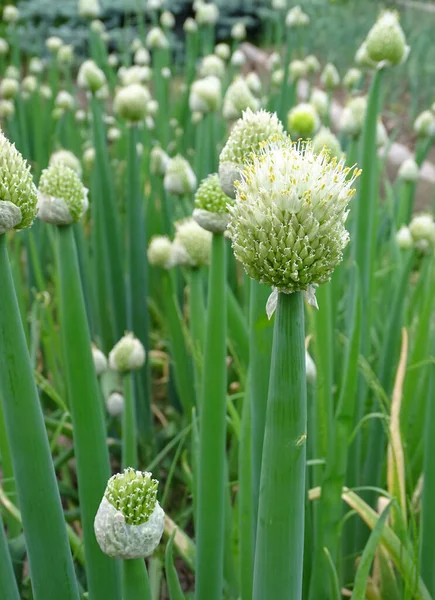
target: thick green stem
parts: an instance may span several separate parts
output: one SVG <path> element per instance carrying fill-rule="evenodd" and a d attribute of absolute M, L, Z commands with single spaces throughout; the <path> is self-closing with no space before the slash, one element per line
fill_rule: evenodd
<path fill-rule="evenodd" d="M 253 600 L 263 600 L 267 598 L 283 600 L 301 600 L 302 590 L 305 502 L 305 471 L 307 416 L 307 402 L 304 335 L 304 304 L 302 292 L 290 294 L 280 294 L 275 318 L 270 379 L 262 464 L 255 559 Z"/>
<path fill-rule="evenodd" d="M 202 375 L 204 340 L 205 315 L 204 296 L 204 285 L 203 274 L 200 269 L 192 269 L 190 273 L 189 310 L 190 331 L 192 346 L 193 362 L 195 378 L 195 384 L 197 397 L 199 400 Z"/>
<path fill-rule="evenodd" d="M 195 600 L 221 600 L 223 588 L 224 511 L 225 477 L 226 401 L 226 301 L 225 296 L 226 286 L 225 279 L 226 271 L 225 262 L 226 250 L 224 235 L 213 235 L 212 254 L 209 278 L 209 299 L 207 316 L 202 393 L 200 408 L 200 435 L 198 492 L 196 584 Z"/>
<path fill-rule="evenodd" d="M 143 558 L 123 560 L 123 600 L 151 600 L 151 593 L 147 570 L 144 560 Z"/>
<path fill-rule="evenodd" d="M 144 218 L 144 203 L 140 180 L 139 163 L 137 152 L 137 144 L 139 140 L 139 134 L 136 124 L 128 127 L 129 144 L 128 148 L 127 197 L 127 280 L 127 310 L 128 326 L 143 344 L 147 352 L 149 351 L 149 319 L 147 307 L 148 283 L 148 265 L 145 259 L 147 248 L 145 223 Z M 146 429 L 149 434 L 151 427 L 151 413 L 150 402 L 151 394 L 150 371 L 150 364 L 148 360 L 142 370 L 134 376 L 136 384 L 133 389 L 136 393 L 136 403 L 138 420 Z"/>
<path fill-rule="evenodd" d="M 120 580 L 116 563 L 101 551 L 96 540 L 93 527 L 95 515 L 104 492 L 110 473 L 109 459 L 106 442 L 106 435 L 102 409 L 99 397 L 100 392 L 91 351 L 91 344 L 79 271 L 77 254 L 72 226 L 58 227 L 60 310 L 63 349 L 70 407 L 73 424 L 75 455 L 77 463 L 77 473 L 87 570 L 89 595 L 94 599 L 118 600 L 120 596 Z"/>
<path fill-rule="evenodd" d="M 123 378 L 124 390 L 123 430 L 122 439 L 122 464 L 123 468 L 131 467 L 136 469 L 138 465 L 137 446 L 137 430 L 136 415 L 134 397 L 134 381 L 132 373 L 126 373 Z"/>
<path fill-rule="evenodd" d="M 271 289 L 254 280 L 250 281 L 250 326 L 249 330 L 250 364 L 249 376 L 252 428 L 252 505 L 253 527 L 253 539 L 255 545 L 257 522 L 260 484 L 261 466 L 266 418 L 266 413 L 273 332 L 272 323 L 268 320 L 265 307 Z"/>
<path fill-rule="evenodd" d="M 251 419 L 251 404 L 249 396 L 245 394 L 243 405 L 241 433 L 239 455 L 239 493 L 238 497 L 239 513 L 239 563 L 241 600 L 252 600 L 253 573 L 253 542 L 252 513 L 252 465 L 251 440 L 252 436 L 251 431 L 252 426 Z"/>
<path fill-rule="evenodd" d="M 6 246 L 5 235 L 0 235 L 0 348 L 0 395 L 15 477 L 18 499 L 23 521 L 34 600 L 54 600 L 61 597 L 67 600 L 78 600 L 78 592 L 61 503 L 38 395 L 34 380 L 20 314 L 14 288 Z"/>

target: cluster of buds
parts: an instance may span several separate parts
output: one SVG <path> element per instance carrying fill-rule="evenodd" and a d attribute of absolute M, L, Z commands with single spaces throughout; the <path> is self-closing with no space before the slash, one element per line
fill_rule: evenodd
<path fill-rule="evenodd" d="M 64 162 L 60 161 L 51 164 L 48 168 L 43 171 L 39 182 L 38 197 L 39 218 L 43 221 L 60 226 L 69 225 L 73 223 L 78 222 L 88 209 L 88 191 L 83 185 L 79 176 L 76 171 L 67 166 Z"/>
<path fill-rule="evenodd" d="M 233 199 L 226 195 L 221 186 L 220 179 L 218 174 L 212 174 L 202 181 L 195 195 L 195 208 L 193 213 L 193 217 L 198 224 L 205 229 L 213 233 L 222 233 L 226 230 L 229 220 L 228 206 L 233 203 Z"/>
<path fill-rule="evenodd" d="M 286 17 L 285 23 L 288 28 L 296 28 L 305 27 L 309 25 L 310 19 L 308 15 L 303 11 L 299 5 L 298 5 L 289 10 Z"/>
<path fill-rule="evenodd" d="M 435 222 L 433 216 L 429 214 L 415 215 L 408 226 L 402 226 L 396 234 L 396 239 L 400 248 L 404 250 L 413 248 L 420 254 L 428 254 L 434 250 L 435 246 Z"/>

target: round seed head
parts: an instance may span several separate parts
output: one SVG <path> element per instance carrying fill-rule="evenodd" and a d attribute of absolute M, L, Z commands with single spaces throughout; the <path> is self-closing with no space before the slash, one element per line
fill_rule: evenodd
<path fill-rule="evenodd" d="M 172 244 L 170 240 L 167 236 L 154 236 L 149 243 L 147 254 L 149 265 L 167 269 L 171 266 L 172 250 Z"/>
<path fill-rule="evenodd" d="M 205 266 L 209 264 L 211 249 L 212 234 L 199 225 L 193 218 L 188 218 L 176 223 L 176 233 L 174 239 L 172 251 L 172 265 L 184 265 L 192 267 L 198 267 Z"/>
<path fill-rule="evenodd" d="M 238 67 L 242 67 L 246 62 L 246 57 L 244 53 L 239 49 L 236 49 L 233 53 L 231 59 L 231 65 L 237 68 Z"/>
<path fill-rule="evenodd" d="M 0 102 L 0 119 L 5 120 L 7 120 L 13 117 L 15 113 L 15 106 L 13 102 L 11 100 L 1 99 Z"/>
<path fill-rule="evenodd" d="M 202 2 L 195 5 L 197 6 L 196 10 L 195 19 L 198 25 L 214 25 L 217 21 L 219 17 L 219 9 L 215 4 L 211 3 L 204 3 Z"/>
<path fill-rule="evenodd" d="M 136 370 L 141 369 L 145 363 L 146 357 L 145 349 L 140 341 L 131 333 L 127 333 L 114 347 L 109 354 L 109 365 L 110 369 L 121 373 L 125 373 Z"/>
<path fill-rule="evenodd" d="M 305 66 L 308 74 L 312 74 L 317 73 L 320 71 L 320 63 L 316 56 L 314 55 L 308 55 L 305 59 Z"/>
<path fill-rule="evenodd" d="M 326 89 L 331 90 L 335 88 L 339 85 L 340 81 L 340 77 L 336 67 L 332 63 L 328 63 L 325 67 L 322 73 L 320 78 L 321 82 L 325 87 Z"/>
<path fill-rule="evenodd" d="M 357 87 L 360 82 L 362 77 L 362 73 L 360 69 L 356 68 L 350 68 L 346 73 L 343 79 L 343 85 L 350 91 Z"/>
<path fill-rule="evenodd" d="M 307 69 L 305 61 L 300 60 L 296 60 L 291 61 L 289 68 L 289 72 L 291 81 L 296 82 L 307 75 Z"/>
<path fill-rule="evenodd" d="M 88 208 L 88 200 L 87 195 L 88 191 L 83 185 L 77 173 L 62 162 L 58 162 L 51 165 L 42 172 L 39 183 L 38 194 L 39 218 L 43 221 L 60 226 L 67 225 L 78 222 Z"/>
<path fill-rule="evenodd" d="M 52 154 L 49 160 L 49 166 L 61 163 L 68 167 L 77 173 L 80 179 L 82 175 L 82 170 L 80 161 L 71 151 L 62 149 L 57 151 Z"/>
<path fill-rule="evenodd" d="M 296 28 L 308 26 L 310 20 L 308 14 L 304 13 L 299 4 L 288 11 L 286 18 L 285 23 L 288 28 Z"/>
<path fill-rule="evenodd" d="M 314 135 L 314 134 L 318 129 L 320 125 L 320 120 L 316 110 L 311 104 L 305 103 L 301 103 L 289 111 L 288 116 L 288 129 L 293 137 L 298 138 L 308 138 Z"/>
<path fill-rule="evenodd" d="M 317 154 L 323 152 L 321 151 L 325 149 L 328 154 L 330 158 L 335 158 L 339 159 L 343 154 L 340 143 L 336 136 L 332 133 L 330 129 L 326 127 L 322 127 L 314 137 L 312 143 L 313 147 L 313 151 Z"/>
<path fill-rule="evenodd" d="M 233 203 L 233 199 L 226 195 L 222 189 L 218 174 L 212 174 L 202 181 L 195 195 L 195 208 L 193 217 L 199 225 L 205 229 L 214 233 L 221 233 L 226 230 L 229 221 L 228 206 Z"/>
<path fill-rule="evenodd" d="M 131 84 L 124 88 L 121 88 L 116 94 L 113 105 L 115 113 L 129 122 L 134 123 L 144 120 L 147 114 L 147 107 L 151 97 L 149 91 L 141 85 L 137 84 Z"/>
<path fill-rule="evenodd" d="M 420 169 L 414 159 L 410 157 L 403 162 L 400 167 L 398 172 L 398 176 L 400 180 L 411 183 L 415 183 L 419 180 Z"/>
<path fill-rule="evenodd" d="M 328 95 L 325 91 L 318 88 L 313 88 L 310 98 L 309 102 L 315 109 L 319 115 L 323 117 L 327 115 L 329 108 L 329 102 Z"/>
<path fill-rule="evenodd" d="M 68 92 L 64 90 L 60 90 L 57 95 L 55 102 L 57 108 L 63 111 L 68 111 L 74 109 L 75 102 L 73 96 Z"/>
<path fill-rule="evenodd" d="M 263 110 L 257 112 L 247 109 L 239 120 L 233 126 L 229 137 L 220 155 L 219 172 L 220 182 L 224 193 L 235 199 L 235 191 L 234 184 L 239 178 L 239 169 L 250 156 L 251 154 L 259 151 L 263 143 L 272 138 L 284 136 L 283 126 L 275 113 L 269 113 Z"/>
<path fill-rule="evenodd" d="M 3 38 L 0 38 L 0 56 L 5 56 L 9 51 L 9 45 L 7 41 Z"/>
<path fill-rule="evenodd" d="M 160 23 L 163 28 L 169 29 L 173 29 L 175 25 L 175 18 L 172 12 L 165 10 L 161 15 L 160 19 Z"/>
<path fill-rule="evenodd" d="M 271 4 L 273 9 L 276 10 L 280 11 L 281 10 L 285 10 L 287 7 L 287 0 L 272 0 L 272 4 Z"/>
<path fill-rule="evenodd" d="M 258 97 L 261 93 L 262 89 L 262 85 L 261 80 L 259 76 L 255 71 L 252 71 L 246 75 L 245 80 L 246 83 L 251 92 Z"/>
<path fill-rule="evenodd" d="M 199 73 L 201 77 L 214 76 L 220 79 L 224 78 L 225 72 L 225 65 L 224 61 L 215 54 L 211 54 L 206 56 L 202 59 Z"/>
<path fill-rule="evenodd" d="M 192 17 L 188 17 L 185 21 L 183 25 L 183 27 L 184 31 L 188 34 L 192 34 L 197 32 L 198 28 L 198 26 L 196 22 Z"/>
<path fill-rule="evenodd" d="M 93 60 L 87 60 L 82 63 L 78 72 L 77 81 L 79 87 L 90 91 L 95 94 L 103 88 L 106 84 L 106 77 L 104 73 L 96 64 Z"/>
<path fill-rule="evenodd" d="M 46 41 L 45 43 L 48 50 L 53 53 L 57 53 L 63 44 L 63 43 L 62 39 L 56 36 L 50 36 Z"/>
<path fill-rule="evenodd" d="M 194 82 L 191 87 L 189 99 L 189 106 L 191 111 L 194 112 L 207 113 L 216 111 L 220 107 L 222 99 L 221 84 L 220 79 L 212 75 Z"/>
<path fill-rule="evenodd" d="M 6 23 L 15 23 L 19 20 L 20 16 L 18 9 L 13 5 L 5 5 L 3 9 L 3 21 Z"/>
<path fill-rule="evenodd" d="M 164 529 L 164 513 L 156 499 L 158 485 L 158 481 L 152 478 L 151 473 L 137 471 L 129 467 L 122 473 L 113 476 L 109 481 L 103 498 L 95 518 L 94 527 L 96 537 L 102 551 L 112 557 L 126 559 L 139 558 L 151 555 L 159 543 Z"/>
<path fill-rule="evenodd" d="M 17 96 L 19 89 L 19 82 L 14 79 L 5 77 L 0 84 L 0 95 L 2 98 L 10 100 L 15 98 Z"/>
<path fill-rule="evenodd" d="M 397 12 L 391 11 L 384 11 L 368 33 L 365 43 L 365 49 L 369 60 L 377 64 L 381 63 L 385 63 L 392 66 L 396 66 L 406 60 L 409 51 L 403 31 L 399 23 L 399 16 Z"/>
<path fill-rule="evenodd" d="M 396 232 L 396 240 L 398 245 L 400 249 L 405 250 L 412 248 L 414 244 L 414 241 L 410 231 L 409 227 L 403 226 Z"/>
<path fill-rule="evenodd" d="M 249 109 L 255 111 L 259 109 L 259 100 L 253 95 L 246 82 L 240 78 L 229 85 L 224 98 L 223 109 L 223 117 L 227 120 L 234 121 L 240 118 L 245 110 Z"/>
<path fill-rule="evenodd" d="M 231 50 L 229 45 L 225 43 L 220 43 L 215 46 L 215 53 L 221 60 L 226 61 L 230 58 L 231 54 Z"/>
<path fill-rule="evenodd" d="M 36 57 L 32 57 L 29 62 L 29 72 L 35 75 L 39 75 L 43 72 L 45 67 L 44 63 L 40 58 Z"/>
<path fill-rule="evenodd" d="M 426 110 L 418 115 L 414 123 L 414 130 L 417 135 L 422 138 L 435 136 L 435 115 L 430 110 Z"/>
<path fill-rule="evenodd" d="M 57 59 L 60 65 L 72 65 L 74 58 L 74 47 L 70 44 L 63 44 L 59 49 L 57 55 Z"/>
<path fill-rule="evenodd" d="M 160 49 L 165 49 L 169 48 L 169 42 L 163 30 L 158 27 L 151 28 L 146 37 L 146 45 L 149 49 L 153 50 Z"/>
<path fill-rule="evenodd" d="M 357 174 L 356 170 L 351 177 L 343 161 L 329 160 L 325 152 L 315 154 L 310 143 L 291 144 L 286 142 L 268 144 L 245 168 L 237 188 L 236 203 L 229 208 L 231 219 L 229 229 L 236 258 L 241 261 L 249 277 L 288 293 L 305 290 L 328 281 L 335 268 L 342 260 L 342 252 L 349 239 L 349 235 L 345 228 L 349 202 L 354 192 L 352 185 Z"/>
<path fill-rule="evenodd" d="M 339 128 L 344 134 L 356 137 L 361 133 L 365 117 L 367 105 L 367 100 L 365 96 L 352 98 L 342 112 Z"/>
<path fill-rule="evenodd" d="M 140 47 L 135 51 L 134 58 L 134 62 L 136 66 L 144 66 L 149 65 L 151 59 L 149 51 L 145 48 L 144 47 Z"/>
<path fill-rule="evenodd" d="M 416 249 L 423 253 L 428 253 L 435 245 L 435 223 L 431 214 L 422 214 L 414 217 L 409 225 L 409 229 L 415 245 Z"/>
<path fill-rule="evenodd" d="M 150 153 L 150 170 L 151 174 L 156 175 L 162 177 L 164 176 L 170 159 L 167 154 L 160 146 L 156 145 L 152 149 Z"/>
<path fill-rule="evenodd" d="M 100 6 L 98 0 L 79 0 L 79 4 L 78 9 L 79 15 L 84 18 L 95 19 L 99 16 L 101 11 Z"/>
<path fill-rule="evenodd" d="M 233 25 L 233 26 L 231 30 L 231 36 L 234 40 L 238 41 L 242 41 L 246 38 L 247 34 L 246 27 L 244 23 L 242 22 L 238 22 Z"/>
<path fill-rule="evenodd" d="M 92 345 L 92 355 L 96 373 L 98 377 L 99 376 L 106 371 L 108 366 L 107 359 L 103 352 L 94 345 Z"/>
<path fill-rule="evenodd" d="M 33 181 L 29 166 L 22 156 L 4 135 L 0 130 L 0 235 L 12 229 L 20 230 L 31 226 L 37 214 L 37 191 Z"/>
<path fill-rule="evenodd" d="M 112 392 L 106 400 L 106 409 L 110 416 L 114 417 L 118 417 L 123 413 L 124 407 L 125 402 L 124 397 L 121 393 L 117 392 Z"/>
<path fill-rule="evenodd" d="M 168 161 L 164 178 L 164 188 L 169 193 L 181 196 L 193 194 L 197 184 L 197 179 L 188 161 L 180 155 L 178 155 Z"/>

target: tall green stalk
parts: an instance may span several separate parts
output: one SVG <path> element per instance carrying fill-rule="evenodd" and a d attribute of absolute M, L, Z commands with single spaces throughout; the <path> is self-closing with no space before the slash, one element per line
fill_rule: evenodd
<path fill-rule="evenodd" d="M 123 468 L 131 467 L 135 469 L 138 467 L 137 444 L 137 430 L 136 415 L 134 397 L 134 382 L 133 373 L 130 372 L 123 375 L 124 399 L 124 408 L 122 417 L 123 421 L 122 450 L 122 464 Z"/>
<path fill-rule="evenodd" d="M 301 600 L 302 589 L 305 501 L 305 471 L 307 418 L 304 331 L 304 301 L 301 291 L 290 294 L 279 294 L 274 327 L 273 344 L 261 476 L 256 548 L 255 553 L 254 584 L 253 600 L 263 600 L 267 598 Z"/>
<path fill-rule="evenodd" d="M 11 558 L 8 547 L 7 541 L 1 516 L 1 511 L 0 514 L 0 578 L 2 589 L 2 594 L 4 594 L 4 598 L 8 600 L 20 600 L 20 597 L 14 572 Z"/>
<path fill-rule="evenodd" d="M 127 174 L 127 252 L 127 318 L 128 326 L 143 344 L 147 353 L 149 349 L 149 321 L 147 305 L 148 285 L 148 267 L 146 257 L 147 246 L 144 213 L 144 202 L 140 179 L 139 164 L 139 159 L 137 155 L 137 144 L 139 140 L 139 134 L 137 125 L 133 124 L 128 128 L 129 143 L 128 147 Z M 144 367 L 135 377 L 136 384 L 134 389 L 137 393 L 136 403 L 139 421 L 146 429 L 148 434 L 151 430 L 151 409 L 150 400 L 151 394 L 150 365 L 148 360 Z"/>
<path fill-rule="evenodd" d="M 147 570 L 144 559 L 140 558 L 123 561 L 123 600 L 152 600 L 150 587 Z"/>
<path fill-rule="evenodd" d="M 79 273 L 78 261 L 72 226 L 58 227 L 60 311 L 63 346 L 69 401 L 73 424 L 75 455 L 77 463 L 77 471 L 79 495 L 83 528 L 89 595 L 95 599 L 118 600 L 120 596 L 120 578 L 116 563 L 101 551 L 94 534 L 94 518 L 110 476 L 109 457 L 106 442 L 106 436 L 101 403 L 99 399 L 100 392 L 91 351 L 91 343 Z"/>
<path fill-rule="evenodd" d="M 70 600 L 78 600 L 79 597 L 59 494 L 37 390 L 35 384 L 13 282 L 6 245 L 6 238 L 4 234 L 0 236 L 0 307 L 0 379 L 0 392 L 6 429 L 11 453 L 19 504 L 22 516 L 33 592 L 35 600 L 54 600 L 60 597 Z"/>
<path fill-rule="evenodd" d="M 226 248 L 224 235 L 213 234 L 212 253 L 209 277 L 209 298 L 207 316 L 201 403 L 200 410 L 199 476 L 198 483 L 197 539 L 196 580 L 195 600 L 221 600 L 223 588 L 224 513 L 225 479 L 226 401 L 226 284 L 225 280 L 226 272 Z"/>

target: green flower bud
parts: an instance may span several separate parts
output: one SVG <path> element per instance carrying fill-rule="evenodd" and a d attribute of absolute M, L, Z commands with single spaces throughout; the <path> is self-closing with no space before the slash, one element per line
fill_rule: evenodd
<path fill-rule="evenodd" d="M 231 50 L 229 45 L 225 43 L 220 43 L 215 46 L 215 52 L 214 50 L 215 55 L 219 57 L 221 60 L 226 61 L 230 58 L 231 54 Z"/>
<path fill-rule="evenodd" d="M 233 121 L 241 118 L 244 111 L 248 109 L 255 111 L 259 109 L 259 100 L 253 95 L 245 81 L 242 79 L 238 79 L 230 84 L 225 94 L 223 106 L 223 116 L 226 120 Z"/>
<path fill-rule="evenodd" d="M 187 160 L 180 155 L 178 155 L 168 161 L 164 178 L 164 188 L 168 193 L 181 196 L 192 194 L 196 187 L 197 183 L 196 176 Z"/>
<path fill-rule="evenodd" d="M 63 44 L 63 43 L 62 39 L 56 36 L 52 36 L 48 38 L 47 39 L 45 43 L 48 50 L 53 53 L 57 53 Z"/>
<path fill-rule="evenodd" d="M 259 151 L 263 143 L 272 138 L 284 136 L 282 123 L 280 122 L 275 113 L 269 113 L 263 110 L 257 112 L 247 109 L 233 127 L 229 137 L 220 155 L 219 173 L 220 181 L 224 193 L 235 199 L 235 191 L 234 184 L 239 178 L 239 170 L 251 154 Z"/>
<path fill-rule="evenodd" d="M 100 6 L 98 0 L 79 0 L 78 11 L 80 16 L 84 18 L 94 19 L 98 17 L 101 11 Z"/>
<path fill-rule="evenodd" d="M 53 96 L 51 88 L 47 85 L 44 84 L 40 86 L 39 91 L 41 98 L 45 100 L 51 100 L 52 96 Z"/>
<path fill-rule="evenodd" d="M 218 174 L 212 174 L 202 181 L 195 195 L 195 209 L 193 213 L 193 217 L 200 226 L 209 231 L 215 233 L 221 233 L 225 231 L 229 221 L 228 206 L 233 203 L 233 199 L 226 195 L 222 189 Z"/>
<path fill-rule="evenodd" d="M 191 111 L 194 112 L 207 113 L 216 111 L 220 106 L 222 99 L 221 84 L 220 79 L 214 76 L 208 76 L 203 79 L 194 82 L 191 87 L 189 99 L 189 106 Z"/>
<path fill-rule="evenodd" d="M 21 75 L 19 68 L 13 65 L 9 65 L 6 70 L 5 73 L 5 78 L 19 80 Z"/>
<path fill-rule="evenodd" d="M 418 115 L 414 123 L 414 131 L 420 138 L 431 137 L 435 136 L 435 116 L 430 110 L 426 110 Z"/>
<path fill-rule="evenodd" d="M 147 66 L 135 66 L 137 65 L 128 68 L 122 67 L 118 70 L 118 74 L 122 87 L 126 87 L 132 84 L 143 84 L 150 80 L 152 76 L 152 70 Z"/>
<path fill-rule="evenodd" d="M 9 51 L 9 45 L 7 41 L 3 38 L 0 38 L 0 56 L 6 56 Z"/>
<path fill-rule="evenodd" d="M 9 100 L 3 99 L 1 100 L 0 101 L 0 119 L 5 120 L 7 120 L 13 117 L 15 113 L 15 106 L 13 102 Z"/>
<path fill-rule="evenodd" d="M 95 94 L 106 85 L 106 77 L 104 73 L 96 64 L 93 60 L 85 60 L 80 67 L 78 72 L 77 81 L 79 87 L 90 91 Z"/>
<path fill-rule="evenodd" d="M 116 68 L 119 64 L 119 60 L 118 55 L 114 52 L 112 52 L 108 57 L 108 65 L 113 68 Z"/>
<path fill-rule="evenodd" d="M 166 10 L 161 14 L 160 21 L 160 23 L 163 28 L 169 29 L 173 29 L 175 25 L 175 19 L 174 15 L 170 11 Z"/>
<path fill-rule="evenodd" d="M 290 62 L 289 69 L 290 78 L 292 82 L 296 82 L 307 75 L 307 70 L 305 61 L 299 60 L 294 60 Z"/>
<path fill-rule="evenodd" d="M 124 397 L 121 393 L 117 392 L 112 392 L 108 397 L 105 402 L 106 406 L 106 409 L 110 416 L 114 417 L 118 417 L 122 414 L 124 410 L 124 406 L 125 402 Z"/>
<path fill-rule="evenodd" d="M 419 180 L 420 169 L 414 159 L 410 157 L 403 162 L 400 167 L 398 173 L 398 178 L 403 181 L 410 183 L 415 183 Z"/>
<path fill-rule="evenodd" d="M 171 268 L 172 248 L 172 244 L 170 240 L 167 236 L 154 236 L 150 241 L 147 252 L 148 261 L 150 265 L 166 269 Z"/>
<path fill-rule="evenodd" d="M 312 287 L 327 282 L 335 268 L 342 261 L 342 253 L 349 240 L 349 235 L 345 228 L 349 202 L 355 190 L 351 187 L 358 173 L 355 169 L 353 176 L 348 178 L 350 170 L 346 168 L 343 161 L 329 160 L 325 153 L 315 154 L 310 143 L 271 143 L 263 149 L 260 155 L 255 156 L 243 172 L 241 180 L 237 185 L 236 203 L 229 209 L 231 217 L 229 229 L 236 258 L 241 262 L 250 277 L 275 288 L 280 292 L 311 291 Z"/>
<path fill-rule="evenodd" d="M 239 49 L 236 49 L 233 53 L 231 59 L 231 65 L 237 68 L 242 67 L 246 62 L 246 57 L 244 53 Z"/>
<path fill-rule="evenodd" d="M 149 65 L 151 61 L 151 57 L 149 51 L 145 48 L 141 47 L 136 50 L 136 51 L 134 55 L 134 62 L 136 66 L 145 66 Z"/>
<path fill-rule="evenodd" d="M 287 0 L 272 0 L 272 2 L 271 4 L 273 9 L 278 11 L 282 11 L 286 9 L 287 7 Z"/>
<path fill-rule="evenodd" d="M 116 142 L 121 139 L 122 135 L 121 131 L 119 128 L 115 127 L 110 127 L 107 132 L 107 137 L 108 141 L 113 143 Z"/>
<path fill-rule="evenodd" d="M 140 341 L 131 333 L 127 333 L 114 347 L 109 354 L 109 366 L 111 370 L 123 373 L 141 369 L 145 363 L 146 357 L 145 349 Z"/>
<path fill-rule="evenodd" d="M 61 163 L 68 167 L 77 173 L 78 177 L 81 178 L 82 174 L 82 170 L 80 161 L 71 151 L 62 149 L 57 151 L 52 154 L 49 160 L 49 166 L 55 165 Z"/>
<path fill-rule="evenodd" d="M 422 214 L 414 217 L 409 225 L 409 229 L 415 245 L 415 248 L 422 253 L 426 254 L 435 247 L 435 223 L 431 214 Z"/>
<path fill-rule="evenodd" d="M 368 59 L 377 64 L 386 62 L 390 66 L 395 66 L 401 63 L 406 59 L 409 52 L 409 48 L 406 44 L 405 36 L 399 24 L 399 16 L 397 12 L 389 11 L 384 11 L 368 33 L 365 43 L 365 47 Z"/>
<path fill-rule="evenodd" d="M 319 115 L 323 117 L 327 115 L 329 108 L 329 100 L 328 95 L 325 91 L 318 88 L 313 88 L 310 97 L 309 102 L 315 109 Z"/>
<path fill-rule="evenodd" d="M 320 71 L 320 63 L 316 56 L 314 55 L 308 55 L 305 59 L 305 64 L 306 70 L 308 74 L 312 74 L 316 73 Z"/>
<path fill-rule="evenodd" d="M 233 26 L 231 30 L 231 38 L 237 41 L 242 41 L 246 38 L 247 34 L 246 27 L 244 23 L 242 22 L 238 22 L 233 25 Z"/>
<path fill-rule="evenodd" d="M 101 20 L 97 19 L 93 19 L 90 24 L 90 30 L 97 34 L 103 39 L 106 29 L 105 25 Z"/>
<path fill-rule="evenodd" d="M 37 214 L 37 191 L 30 172 L 30 168 L 15 147 L 0 130 L 0 235 L 12 229 L 20 230 L 31 226 Z"/>
<path fill-rule="evenodd" d="M 413 247 L 414 241 L 409 228 L 407 226 L 403 226 L 396 232 L 396 240 L 399 248 L 403 250 L 407 250 Z"/>
<path fill-rule="evenodd" d="M 149 49 L 153 50 L 160 49 L 165 49 L 169 48 L 169 42 L 164 32 L 158 27 L 152 27 L 149 31 L 146 37 L 146 45 Z"/>
<path fill-rule="evenodd" d="M 198 28 L 196 21 L 191 17 L 188 17 L 185 21 L 183 25 L 183 27 L 184 31 L 188 34 L 193 34 L 197 32 Z"/>
<path fill-rule="evenodd" d="M 147 114 L 147 107 L 151 97 L 149 91 L 139 84 L 132 84 L 124 88 L 121 88 L 116 94 L 113 105 L 115 113 L 129 122 L 134 123 L 144 120 Z"/>
<path fill-rule="evenodd" d="M 196 22 L 200 25 L 215 25 L 219 17 L 219 11 L 218 7 L 214 4 L 210 3 L 205 3 L 201 2 L 195 6 L 197 6 L 195 17 Z"/>
<path fill-rule="evenodd" d="M 225 64 L 222 59 L 215 55 L 216 54 L 212 54 L 204 57 L 201 62 L 200 69 L 199 73 L 202 78 L 209 76 L 214 76 L 220 79 L 224 77 L 226 70 Z"/>
<path fill-rule="evenodd" d="M 288 130 L 290 131 L 291 135 L 297 138 L 301 137 L 306 138 L 311 137 L 318 129 L 320 125 L 320 119 L 314 107 L 310 104 L 304 103 L 300 103 L 288 112 Z"/>
<path fill-rule="evenodd" d="M 67 225 L 78 222 L 88 208 L 88 191 L 83 185 L 77 173 L 62 162 L 58 162 L 51 165 L 42 172 L 39 183 L 38 194 L 39 218 L 43 221 L 60 226 Z"/>
<path fill-rule="evenodd" d="M 123 473 L 117 474 L 110 478 L 103 498 L 95 518 L 94 527 L 96 537 L 102 551 L 111 557 L 125 559 L 140 558 L 150 556 L 160 542 L 164 527 L 164 512 L 156 499 L 158 486 L 158 481 L 152 478 L 151 473 L 137 471 L 129 467 Z"/>
<path fill-rule="evenodd" d="M 172 247 L 171 266 L 182 265 L 193 267 L 201 267 L 209 264 L 211 250 L 212 234 L 203 228 L 192 218 L 187 218 L 176 223 L 176 232 Z"/>
<path fill-rule="evenodd" d="M 94 345 L 92 345 L 92 355 L 96 373 L 98 377 L 102 375 L 106 370 L 108 366 L 107 359 L 103 352 Z"/>
<path fill-rule="evenodd" d="M 19 82 L 14 79 L 8 78 L 4 78 L 0 83 L 0 96 L 5 99 L 9 100 L 13 99 L 17 96 L 19 89 Z"/>
<path fill-rule="evenodd" d="M 45 67 L 44 63 L 40 58 L 36 57 L 32 57 L 29 62 L 29 72 L 33 74 L 34 75 L 39 75 L 43 73 Z"/>
<path fill-rule="evenodd" d="M 343 85 L 350 91 L 357 87 L 360 82 L 362 78 L 362 72 L 357 68 L 350 68 L 346 73 L 343 79 Z"/>
<path fill-rule="evenodd" d="M 63 111 L 68 111 L 74 109 L 75 101 L 72 95 L 68 92 L 64 90 L 60 90 L 57 95 L 55 102 L 57 108 Z"/>
<path fill-rule="evenodd" d="M 74 58 L 74 50 L 73 45 L 69 44 L 63 44 L 59 49 L 57 55 L 57 60 L 60 65 L 72 65 Z"/>
<path fill-rule="evenodd" d="M 336 67 L 332 63 L 328 63 L 324 68 L 321 75 L 320 79 L 321 83 L 325 86 L 326 89 L 331 90 L 335 88 L 339 85 L 340 81 L 340 77 Z"/>
<path fill-rule="evenodd" d="M 3 9 L 3 21 L 6 23 L 16 23 L 19 19 L 20 17 L 18 9 L 13 5 L 5 5 Z"/>
<path fill-rule="evenodd" d="M 252 71 L 246 75 L 245 80 L 246 83 L 251 92 L 258 97 L 261 93 L 262 89 L 262 85 L 261 80 L 259 76 L 255 71 Z"/>
<path fill-rule="evenodd" d="M 350 100 L 342 113 L 339 128 L 344 134 L 356 137 L 360 135 L 364 123 L 367 105 L 367 100 L 365 96 L 359 96 L 361 97 L 356 97 Z"/>
<path fill-rule="evenodd" d="M 150 153 L 150 170 L 151 174 L 156 175 L 162 177 L 164 176 L 170 159 L 167 154 L 160 146 L 156 145 L 152 149 Z"/>
<path fill-rule="evenodd" d="M 312 142 L 313 152 L 319 154 L 325 149 L 329 157 L 338 159 L 342 157 L 343 153 L 340 143 L 336 136 L 332 133 L 330 129 L 326 127 L 322 127 L 319 131 L 314 137 Z"/>
<path fill-rule="evenodd" d="M 286 27 L 291 28 L 296 28 L 308 26 L 310 21 L 309 16 L 305 13 L 304 13 L 299 4 L 288 11 L 285 22 Z"/>

